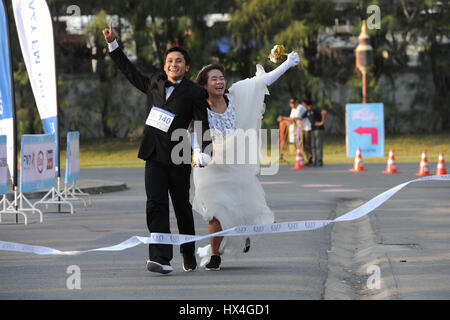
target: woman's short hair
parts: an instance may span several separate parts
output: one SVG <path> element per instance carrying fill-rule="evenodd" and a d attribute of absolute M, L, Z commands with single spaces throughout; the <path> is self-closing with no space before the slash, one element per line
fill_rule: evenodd
<path fill-rule="evenodd" d="M 210 64 L 203 67 L 199 72 L 197 76 L 196 81 L 199 85 L 203 86 L 207 84 L 208 80 L 208 73 L 212 70 L 220 70 L 225 77 L 225 71 L 224 67 L 220 64 L 216 63 L 213 64 Z"/>

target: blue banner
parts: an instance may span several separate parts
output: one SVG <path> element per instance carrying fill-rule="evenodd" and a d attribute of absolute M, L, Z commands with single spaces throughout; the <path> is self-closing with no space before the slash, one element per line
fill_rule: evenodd
<path fill-rule="evenodd" d="M 3 1 L 0 1 L 0 135 L 7 135 L 7 162 L 9 166 L 11 178 L 13 175 L 13 159 L 14 151 L 13 116 L 12 88 L 11 77 L 11 69 L 9 49 L 8 31 L 7 27 L 8 25 L 6 13 L 6 9 L 3 4 Z"/>
<path fill-rule="evenodd" d="M 55 67 L 53 27 L 52 18 L 47 4 L 45 0 L 12 0 L 12 4 L 16 25 L 17 32 L 26 68 L 28 72 L 29 80 L 40 116 L 43 124 L 45 134 L 54 134 L 56 145 L 58 142 L 57 101 L 57 87 Z M 55 157 L 56 168 L 58 168 L 58 157 Z"/>
<path fill-rule="evenodd" d="M 347 157 L 354 157 L 356 153 L 357 148 L 360 148 L 362 157 L 384 157 L 384 107 L 383 103 L 368 103 L 364 104 L 346 104 L 346 135 Z"/>
<path fill-rule="evenodd" d="M 67 132 L 67 143 L 66 158 L 65 181 L 65 185 L 72 183 L 72 182 L 80 179 L 79 151 L 79 144 L 80 132 Z"/>

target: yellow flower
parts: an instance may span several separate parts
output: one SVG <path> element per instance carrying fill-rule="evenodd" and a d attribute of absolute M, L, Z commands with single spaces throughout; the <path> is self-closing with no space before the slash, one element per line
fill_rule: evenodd
<path fill-rule="evenodd" d="M 285 53 L 285 49 L 283 45 L 276 45 L 272 48 L 271 53 L 268 57 L 272 62 L 277 63 L 278 63 L 282 56 L 286 56 L 289 54 Z"/>

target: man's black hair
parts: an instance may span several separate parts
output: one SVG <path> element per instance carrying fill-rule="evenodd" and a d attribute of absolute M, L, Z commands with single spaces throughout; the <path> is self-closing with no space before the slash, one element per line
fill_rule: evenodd
<path fill-rule="evenodd" d="M 183 49 L 185 48 L 178 46 L 177 46 L 167 49 L 164 55 L 164 64 L 166 60 L 168 54 L 172 52 L 179 52 L 183 54 L 186 64 L 186 65 L 190 66 L 191 60 L 190 56 L 186 49 Z"/>
<path fill-rule="evenodd" d="M 312 101 L 309 99 L 306 98 L 302 100 L 302 103 L 305 103 L 307 105 L 312 106 Z"/>

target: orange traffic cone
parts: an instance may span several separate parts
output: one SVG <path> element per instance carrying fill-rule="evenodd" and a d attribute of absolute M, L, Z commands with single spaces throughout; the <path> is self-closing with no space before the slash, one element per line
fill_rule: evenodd
<path fill-rule="evenodd" d="M 392 148 L 389 153 L 388 161 L 387 162 L 387 166 L 385 171 L 382 171 L 382 173 L 388 174 L 395 173 L 399 173 L 399 171 L 397 169 L 395 161 L 394 151 Z"/>
<path fill-rule="evenodd" d="M 354 163 L 354 167 L 351 169 L 348 170 L 354 172 L 363 171 L 367 171 L 363 166 L 362 158 L 361 153 L 361 152 L 360 148 L 357 148 Z"/>
<path fill-rule="evenodd" d="M 297 148 L 296 161 L 295 159 L 294 167 L 291 168 L 292 170 L 305 169 L 302 153 L 300 148 Z"/>
<path fill-rule="evenodd" d="M 430 170 L 427 159 L 426 151 L 423 151 L 421 156 L 421 160 L 419 170 L 420 171 L 415 174 L 417 176 L 427 176 L 431 175 L 430 172 Z"/>
<path fill-rule="evenodd" d="M 447 171 L 445 165 L 444 156 L 442 152 L 439 155 L 437 166 L 436 175 L 443 175 L 447 174 Z"/>

